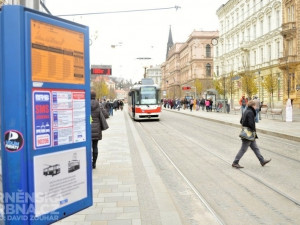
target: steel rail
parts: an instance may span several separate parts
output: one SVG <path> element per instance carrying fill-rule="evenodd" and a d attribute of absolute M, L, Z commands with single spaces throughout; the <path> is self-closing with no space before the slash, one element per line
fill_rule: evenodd
<path fill-rule="evenodd" d="M 243 173 L 260 183 L 287 199 L 297 205 L 300 206 L 300 202 L 287 194 L 286 194 L 278 189 L 265 182 L 259 178 L 249 172 L 248 172 L 245 170 L 238 170 Z M 201 146 L 196 140 L 195 142 L 195 140 L 184 133 L 177 130 L 175 130 L 175 132 L 179 133 L 181 137 L 184 137 L 195 144 L 199 146 L 205 150 L 212 155 L 220 159 L 227 164 L 228 164 L 231 166 L 232 163 L 224 159 L 223 158 L 221 155 L 209 151 L 209 148 L 205 147 L 204 148 L 203 142 Z M 171 127 L 165 124 L 161 121 L 158 122 L 169 129 L 171 129 Z M 174 131 L 174 129 L 172 130 Z"/>
<path fill-rule="evenodd" d="M 217 214 L 205 199 L 197 189 L 192 183 L 183 173 L 176 165 L 173 161 L 164 150 L 160 146 L 157 142 L 152 136 L 144 127 L 139 121 L 139 123 L 138 123 L 142 129 L 143 128 L 144 131 L 150 135 L 148 136 L 153 142 L 156 146 L 166 158 L 172 165 L 179 174 L 185 181 L 187 184 L 193 191 L 200 200 L 213 216 L 220 225 L 224 225 L 226 224 Z"/>

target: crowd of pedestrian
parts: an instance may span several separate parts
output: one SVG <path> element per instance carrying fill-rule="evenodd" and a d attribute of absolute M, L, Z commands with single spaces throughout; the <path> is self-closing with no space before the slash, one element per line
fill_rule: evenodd
<path fill-rule="evenodd" d="M 193 97 L 185 97 L 180 99 L 179 98 L 171 99 L 167 99 L 165 98 L 161 100 L 164 107 L 165 108 L 173 109 L 177 109 L 179 111 L 181 108 L 185 110 L 185 109 L 189 109 L 192 112 L 194 108 L 198 112 L 201 108 L 203 112 L 205 109 L 207 112 L 211 112 L 213 109 L 213 102 L 212 98 L 206 99 L 202 97 L 201 99 L 199 98 L 194 99 Z"/>
<path fill-rule="evenodd" d="M 102 140 L 102 131 L 108 129 L 108 125 L 106 121 L 106 119 L 113 115 L 113 111 L 120 110 L 122 111 L 123 109 L 124 104 L 122 100 L 114 100 L 114 101 L 103 99 L 96 100 L 96 95 L 95 91 L 91 91 L 91 128 L 92 150 L 92 168 L 95 169 L 96 167 L 96 163 L 98 156 L 98 144 L 99 140 Z"/>
<path fill-rule="evenodd" d="M 124 106 L 124 102 L 121 100 L 116 99 L 113 101 L 109 99 L 108 100 L 104 99 L 99 99 L 99 104 L 101 104 L 105 110 L 106 110 L 109 115 L 109 116 L 113 116 L 113 111 L 116 110 L 114 111 L 120 110 L 122 111 Z"/>

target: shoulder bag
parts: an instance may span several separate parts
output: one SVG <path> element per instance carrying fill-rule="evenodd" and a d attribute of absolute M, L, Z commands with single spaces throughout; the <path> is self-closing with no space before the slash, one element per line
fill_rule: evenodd
<path fill-rule="evenodd" d="M 254 141 L 256 137 L 256 132 L 252 131 L 247 127 L 242 127 L 242 129 L 239 135 L 239 136 L 241 139 L 245 139 L 250 141 Z"/>

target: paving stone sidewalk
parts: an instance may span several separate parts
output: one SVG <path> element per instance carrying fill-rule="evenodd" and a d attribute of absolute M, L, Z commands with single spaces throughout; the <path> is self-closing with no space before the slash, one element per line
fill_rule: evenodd
<path fill-rule="evenodd" d="M 123 112 L 119 111 L 114 113 L 116 114 L 107 120 L 110 128 L 103 132 L 103 140 L 99 141 L 98 146 L 99 150 L 99 154 L 97 162 L 97 168 L 93 170 L 93 206 L 86 209 L 64 219 L 55 223 L 56 224 L 67 225 L 141 225 L 141 221 L 139 205 L 133 168 L 132 165 L 128 140 L 126 132 L 125 122 L 123 116 Z"/>

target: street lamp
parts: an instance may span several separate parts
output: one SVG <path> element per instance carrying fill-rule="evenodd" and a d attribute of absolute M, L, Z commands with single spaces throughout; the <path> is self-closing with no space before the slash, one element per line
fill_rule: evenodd
<path fill-rule="evenodd" d="M 149 60 L 152 58 L 148 57 L 139 57 L 135 59 L 142 60 Z M 144 78 L 146 78 L 146 69 L 147 69 L 146 65 L 144 65 Z"/>
<path fill-rule="evenodd" d="M 147 67 L 145 65 L 144 70 L 144 78 L 146 78 L 146 73 Z"/>

